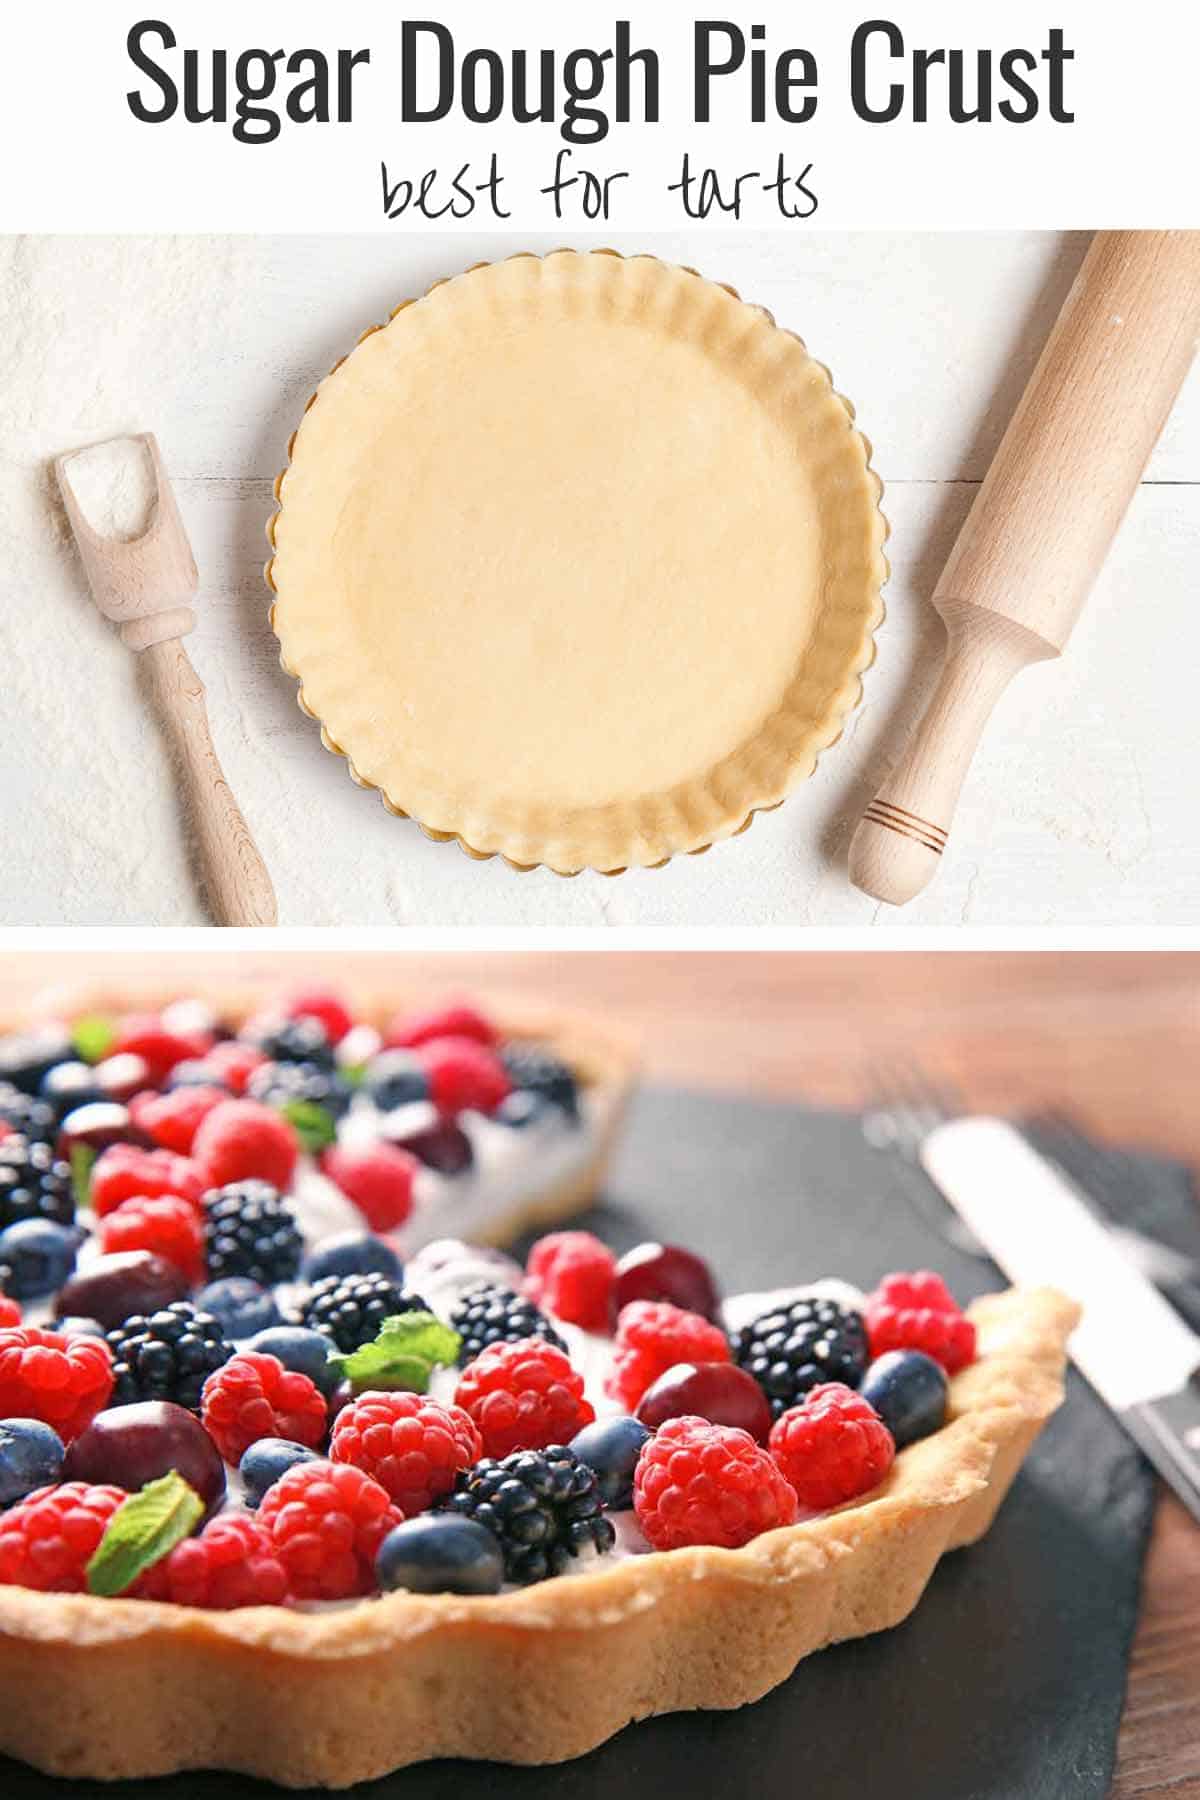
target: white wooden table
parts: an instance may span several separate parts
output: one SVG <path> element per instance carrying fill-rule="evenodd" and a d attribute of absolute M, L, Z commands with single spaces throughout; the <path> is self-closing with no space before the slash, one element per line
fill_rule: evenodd
<path fill-rule="evenodd" d="M 200 924 L 169 772 L 140 702 L 134 661 L 90 607 L 46 475 L 50 455 L 128 429 L 159 433 L 202 571 L 201 623 L 190 647 L 207 685 L 217 748 L 275 879 L 284 925 L 354 925 L 1179 925 L 1200 923 L 1200 809 L 1194 796 L 1200 613 L 1200 379 L 1192 377 L 1064 661 L 1025 672 L 1002 703 L 968 786 L 947 864 L 930 890 L 902 913 L 879 907 L 849 887 L 842 866 L 851 826 L 929 688 L 941 635 L 927 596 L 1085 248 L 1082 236 L 729 234 L 704 232 L 614 243 L 689 263 L 739 288 L 801 334 L 855 404 L 885 484 L 893 573 L 877 662 L 847 734 L 796 798 L 734 842 L 656 872 L 569 881 L 472 862 L 387 815 L 376 797 L 356 789 L 298 710 L 267 624 L 263 529 L 288 437 L 317 381 L 364 327 L 442 274 L 543 241 L 463 234 L 361 238 L 0 239 L 0 319 L 8 364 L 0 392 L 0 808 L 0 923 Z"/>

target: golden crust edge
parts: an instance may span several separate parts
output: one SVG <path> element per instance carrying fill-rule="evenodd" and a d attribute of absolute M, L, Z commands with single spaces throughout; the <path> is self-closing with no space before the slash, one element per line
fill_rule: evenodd
<path fill-rule="evenodd" d="M 516 1763 L 555 1763 L 585 1753 L 637 1718 L 685 1708 L 727 1709 L 755 1700 L 785 1679 L 804 1656 L 833 1642 L 888 1628 L 913 1610 L 940 1556 L 986 1532 L 1029 1447 L 1062 1399 L 1066 1343 L 1079 1311 L 1065 1296 L 1044 1290 L 1009 1290 L 974 1304 L 984 1358 L 952 1382 L 952 1420 L 940 1433 L 903 1452 L 884 1487 L 864 1502 L 764 1536 L 739 1551 L 700 1549 L 648 1556 L 489 1601 L 397 1595 L 320 1615 L 266 1609 L 222 1616 L 172 1607 L 0 1589 L 0 1678 L 6 1693 L 0 1748 L 52 1773 L 79 1778 L 135 1777 L 213 1766 L 293 1785 L 345 1786 L 421 1760 L 448 1755 Z"/>
<path fill-rule="evenodd" d="M 815 773 L 822 755 L 841 740 L 848 720 L 864 699 L 864 677 L 876 659 L 878 634 L 886 620 L 885 589 L 892 573 L 885 548 L 891 529 L 883 508 L 884 484 L 873 464 L 873 445 L 857 425 L 854 405 L 838 390 L 827 366 L 812 356 L 800 335 L 781 326 L 768 308 L 747 300 L 737 287 L 711 279 L 690 266 L 668 264 L 650 252 L 627 254 L 601 246 L 583 252 L 567 246 L 542 254 L 521 250 L 503 261 L 532 260 L 545 262 L 555 257 L 606 257 L 621 261 L 655 261 L 715 287 L 763 317 L 773 330 L 792 340 L 825 379 L 831 398 L 845 415 L 847 426 L 863 450 L 863 479 L 870 498 L 877 568 L 872 615 L 864 623 L 854 655 L 847 660 L 845 677 L 826 714 L 792 750 L 784 789 L 775 796 L 729 809 L 721 827 L 627 863 L 585 864 L 565 857 L 549 842 L 537 861 L 517 860 L 498 847 L 477 848 L 462 830 L 437 828 L 405 810 L 382 786 L 364 777 L 307 700 L 301 676 L 289 665 L 276 623 L 276 532 L 285 508 L 285 488 L 303 419 L 319 399 L 321 390 L 365 341 L 392 323 L 400 313 L 443 287 L 493 265 L 486 261 L 433 282 L 422 295 L 402 300 L 385 321 L 366 327 L 348 352 L 338 359 L 309 399 L 288 444 L 286 465 L 274 482 L 275 507 L 264 527 L 271 552 L 264 569 L 264 581 L 272 596 L 268 620 L 279 645 L 280 668 L 295 683 L 298 708 L 319 726 L 323 748 L 344 761 L 355 785 L 377 793 L 385 809 L 400 819 L 411 819 L 432 842 L 453 844 L 472 861 L 485 862 L 499 857 L 514 873 L 530 873 L 541 867 L 568 880 L 588 870 L 610 877 L 626 873 L 629 867 L 663 868 L 678 855 L 703 856 L 717 844 L 744 834 L 760 814 L 776 811 L 799 785 Z"/>

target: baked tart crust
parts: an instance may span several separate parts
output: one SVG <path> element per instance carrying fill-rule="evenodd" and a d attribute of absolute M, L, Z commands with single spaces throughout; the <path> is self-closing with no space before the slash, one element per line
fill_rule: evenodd
<path fill-rule="evenodd" d="M 401 307 L 330 374 L 310 403 L 278 485 L 268 577 L 283 667 L 300 682 L 299 701 L 360 784 L 379 789 L 388 808 L 481 858 L 498 853 L 519 869 L 545 865 L 562 874 L 658 864 L 735 834 L 809 775 L 860 697 L 887 574 L 880 484 L 850 407 L 800 341 L 730 289 L 650 257 L 564 251 L 477 267 Z"/>
<path fill-rule="evenodd" d="M 763 1535 L 739 1551 L 701 1548 L 651 1553 L 492 1598 L 417 1597 L 401 1593 L 321 1613 L 262 1607 L 223 1615 L 159 1604 L 0 1588 L 0 1749 L 52 1773 L 77 1778 L 139 1777 L 197 1768 L 224 1768 L 294 1785 L 344 1786 L 443 1755 L 538 1764 L 579 1756 L 634 1720 L 678 1709 L 736 1707 L 763 1696 L 813 1650 L 895 1625 L 914 1608 L 941 1554 L 982 1537 L 1036 1436 L 1062 1399 L 1066 1341 L 1079 1315 L 1074 1303 L 1052 1290 L 1010 1290 L 973 1304 L 980 1359 L 951 1380 L 949 1423 L 899 1454 L 883 1486 L 838 1511 Z"/>

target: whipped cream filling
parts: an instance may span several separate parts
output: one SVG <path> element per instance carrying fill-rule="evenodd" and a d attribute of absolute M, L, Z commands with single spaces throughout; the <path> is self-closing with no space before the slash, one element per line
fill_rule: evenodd
<path fill-rule="evenodd" d="M 387 1236 L 403 1259 L 437 1238 L 453 1237 L 468 1240 L 491 1231 L 508 1215 L 515 1214 L 544 1193 L 581 1176 L 596 1155 L 614 1098 L 602 1088 L 583 1086 L 579 1089 L 577 1119 L 553 1105 L 526 1125 L 517 1129 L 468 1110 L 456 1120 L 472 1148 L 472 1163 L 453 1176 L 423 1165 L 414 1179 L 412 1212 L 403 1226 Z M 364 1228 L 361 1213 L 310 1158 L 303 1158 L 289 1198 L 310 1244 L 337 1233 Z M 438 1114 L 428 1102 L 417 1102 L 382 1114 L 366 1095 L 358 1094 L 339 1126 L 339 1144 L 362 1150 L 381 1138 L 394 1141 L 437 1124 Z"/>

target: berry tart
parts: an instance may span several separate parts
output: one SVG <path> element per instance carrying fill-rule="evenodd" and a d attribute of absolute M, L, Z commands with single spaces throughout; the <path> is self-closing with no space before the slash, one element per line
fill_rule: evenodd
<path fill-rule="evenodd" d="M 355 1009 L 338 993 L 312 986 L 282 996 L 270 1008 L 250 1009 L 243 993 L 184 1000 L 133 1013 L 93 992 L 64 1019 L 0 1030 L 0 1270 L 8 1245 L 65 1258 L 81 1198 L 90 1232 L 80 1266 L 97 1254 L 163 1253 L 193 1280 L 277 1283 L 296 1276 L 305 1246 L 369 1228 L 403 1257 L 440 1236 L 504 1244 L 518 1233 L 560 1222 L 591 1203 L 604 1172 L 633 1082 L 633 1054 L 616 1036 L 563 1014 L 496 1017 L 476 1004 Z M 221 1203 L 201 1204 L 209 1190 L 223 1190 Z"/>
<path fill-rule="evenodd" d="M 721 1298 L 717 1274 L 690 1248 L 645 1243 L 620 1258 L 589 1232 L 565 1228 L 538 1239 L 523 1267 L 501 1251 L 449 1238 L 427 1242 L 404 1260 L 383 1233 L 310 1237 L 285 1188 L 240 1165 L 217 1133 L 216 1188 L 189 1183 L 206 1131 L 132 1173 L 127 1142 L 108 1147 L 87 1170 L 96 1233 L 123 1217 L 133 1225 L 89 1267 L 70 1233 L 71 1165 L 35 1154 L 55 1105 L 51 1066 L 15 1100 L 4 1204 L 35 1228 L 6 1265 L 0 1319 L 0 1750 L 68 1778 L 142 1777 L 194 1768 L 230 1769 L 296 1786 L 346 1786 L 428 1758 L 456 1756 L 529 1764 L 570 1759 L 652 1712 L 737 1706 L 760 1697 L 819 1647 L 896 1624 L 914 1608 L 941 1554 L 982 1537 L 1040 1428 L 1059 1403 L 1074 1305 L 1051 1290 L 1006 1291 L 961 1309 L 935 1273 L 890 1273 L 868 1294 L 838 1279 L 803 1280 L 775 1293 Z"/>

